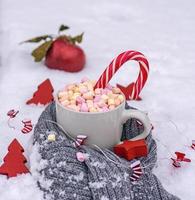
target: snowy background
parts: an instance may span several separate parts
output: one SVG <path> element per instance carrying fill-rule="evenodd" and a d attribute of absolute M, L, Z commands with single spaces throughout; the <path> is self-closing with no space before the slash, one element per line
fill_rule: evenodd
<path fill-rule="evenodd" d="M 189 148 L 195 132 L 194 124 L 195 120 L 195 96 L 194 92 L 195 86 L 195 14 L 194 10 L 195 2 L 191 0 L 186 1 L 176 0 L 145 0 L 119 1 L 115 0 L 111 1 L 105 0 L 87 1 L 43 0 L 0 0 L 0 7 L 0 124 L 0 164 L 4 163 L 2 158 L 6 155 L 8 144 L 16 137 L 26 149 L 25 156 L 29 155 L 29 145 L 32 134 L 24 135 L 18 130 L 13 130 L 7 127 L 7 111 L 13 108 L 21 111 L 17 118 L 31 118 L 35 124 L 44 107 L 29 106 L 25 105 L 26 100 L 30 98 L 35 90 L 37 85 L 47 78 L 51 80 L 56 92 L 64 84 L 80 80 L 84 75 L 96 80 L 104 69 L 115 56 L 126 50 L 137 50 L 145 54 L 150 64 L 150 73 L 148 81 L 141 95 L 144 101 L 138 102 L 130 102 L 130 104 L 140 109 L 148 111 L 155 129 L 153 135 L 158 144 L 158 162 L 154 172 L 159 178 L 167 190 L 185 200 L 195 200 L 195 194 L 195 151 Z M 84 40 L 82 46 L 87 56 L 87 65 L 83 71 L 75 74 L 47 69 L 42 63 L 35 64 L 30 54 L 35 45 L 19 45 L 20 42 L 31 37 L 48 33 L 56 33 L 58 26 L 63 23 L 72 27 L 69 33 L 76 34 L 85 31 Z M 40 200 L 42 195 L 31 175 L 23 175 L 9 180 L 0 175 L 0 200 L 26 200 L 31 199 Z M 138 71 L 137 64 L 129 61 L 117 74 L 112 80 L 112 84 L 119 83 L 126 85 L 136 78 Z M 177 151 L 185 152 L 187 156 L 192 159 L 192 163 L 183 165 L 180 169 L 173 168 L 169 159 Z"/>

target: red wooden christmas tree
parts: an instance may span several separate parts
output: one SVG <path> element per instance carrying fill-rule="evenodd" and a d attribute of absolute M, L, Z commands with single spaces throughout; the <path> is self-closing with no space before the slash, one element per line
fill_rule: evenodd
<path fill-rule="evenodd" d="M 47 105 L 45 104 L 52 102 L 54 98 L 52 93 L 53 93 L 54 90 L 52 85 L 49 79 L 47 79 L 39 85 L 37 91 L 34 93 L 32 98 L 25 103 L 28 104 L 36 104 L 36 105 L 40 103 L 40 104 Z"/>
<path fill-rule="evenodd" d="M 6 156 L 4 158 L 4 162 L 0 168 L 0 174 L 5 175 L 7 175 L 8 178 L 17 176 L 19 174 L 25 173 L 29 173 L 29 171 L 25 164 L 27 160 L 26 159 L 23 155 L 24 150 L 23 148 L 17 140 L 18 139 L 14 139 L 11 143 L 8 148 L 8 152 Z"/>

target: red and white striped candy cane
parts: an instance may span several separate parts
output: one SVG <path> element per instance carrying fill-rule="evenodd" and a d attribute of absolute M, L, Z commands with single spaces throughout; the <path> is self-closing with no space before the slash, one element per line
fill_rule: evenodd
<path fill-rule="evenodd" d="M 21 131 L 22 133 L 26 134 L 32 131 L 33 127 L 31 120 L 22 120 L 22 122 L 24 125 L 24 126 Z"/>
<path fill-rule="evenodd" d="M 10 109 L 12 110 L 8 111 L 7 116 L 9 116 L 11 118 L 15 118 L 16 116 L 19 112 L 18 109 L 16 112 L 14 109 Z"/>
<path fill-rule="evenodd" d="M 192 140 L 192 143 L 191 148 L 195 150 L 195 140 Z"/>
<path fill-rule="evenodd" d="M 127 51 L 120 54 L 114 59 L 112 61 L 108 67 L 105 70 L 98 80 L 95 86 L 95 88 L 105 88 L 106 86 L 113 76 L 122 65 L 126 62 L 130 60 L 134 60 L 138 62 L 140 67 L 140 71 L 138 77 L 134 85 L 131 92 L 130 90 L 129 99 L 137 99 L 139 94 L 144 86 L 148 76 L 149 70 L 149 65 L 147 60 L 143 54 L 139 52 L 133 51 Z"/>
<path fill-rule="evenodd" d="M 8 111 L 7 114 L 7 115 L 9 118 L 7 122 L 8 126 L 11 128 L 15 129 L 15 126 L 11 125 L 10 121 L 12 121 L 10 120 L 16 117 L 16 116 L 19 112 L 17 109 L 17 111 L 13 109 L 12 109 Z"/>
<path fill-rule="evenodd" d="M 142 170 L 141 165 L 139 160 L 135 161 L 135 162 L 131 164 L 131 167 L 133 171 L 133 173 L 130 178 L 131 181 L 137 181 L 143 173 Z"/>
<path fill-rule="evenodd" d="M 77 147 L 81 146 L 87 138 L 87 136 L 83 135 L 77 135 L 76 139 L 74 143 L 74 146 Z"/>
<path fill-rule="evenodd" d="M 173 161 L 172 165 L 177 168 L 181 167 L 181 162 L 176 160 L 176 159 L 171 158 L 172 162 Z"/>

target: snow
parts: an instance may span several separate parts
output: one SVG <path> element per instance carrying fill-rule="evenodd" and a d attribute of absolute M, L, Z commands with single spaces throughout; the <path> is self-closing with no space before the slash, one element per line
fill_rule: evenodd
<path fill-rule="evenodd" d="M 1 0 L 0 5 L 0 92 L 1 99 L 0 110 L 0 164 L 4 163 L 3 158 L 6 154 L 9 143 L 16 137 L 27 150 L 31 139 L 32 133 L 25 135 L 21 133 L 19 129 L 14 130 L 7 127 L 7 111 L 13 108 L 19 110 L 18 119 L 31 118 L 34 125 L 45 106 L 28 106 L 24 104 L 31 96 L 36 89 L 36 86 L 47 78 L 51 80 L 56 92 L 65 84 L 77 81 L 86 76 L 96 80 L 104 69 L 115 56 L 125 50 L 132 49 L 140 51 L 146 55 L 150 64 L 150 73 L 148 81 L 141 95 L 144 101 L 130 102 L 132 106 L 148 111 L 155 129 L 153 135 L 157 139 L 158 147 L 158 161 L 155 173 L 168 191 L 179 196 L 182 200 L 193 200 L 195 196 L 194 186 L 195 182 L 194 170 L 195 166 L 195 151 L 189 148 L 192 139 L 194 139 L 195 103 L 194 89 L 195 85 L 194 55 L 195 49 L 195 22 L 194 1 L 170 0 L 157 1 L 147 0 L 133 1 L 123 0 L 119 1 L 115 0 L 111 1 L 106 0 L 84 1 L 44 0 L 40 1 L 30 0 Z M 84 70 L 75 74 L 47 69 L 42 63 L 34 63 L 30 53 L 36 45 L 19 45 L 19 42 L 34 36 L 54 32 L 62 22 L 72 27 L 69 33 L 76 34 L 85 31 L 84 41 L 81 45 L 87 54 L 87 64 Z M 21 200 L 31 199 L 40 200 L 42 194 L 36 186 L 36 182 L 31 175 L 23 175 L 16 178 L 7 180 L 4 176 L 0 176 L 0 199 L 7 200 Z M 112 80 L 111 84 L 119 83 L 126 85 L 135 79 L 139 70 L 135 62 L 128 62 L 116 75 Z M 192 163 L 183 165 L 180 169 L 173 169 L 169 159 L 176 151 L 186 152 L 186 157 L 192 158 Z M 30 151 L 26 151 L 24 155 L 29 156 Z"/>

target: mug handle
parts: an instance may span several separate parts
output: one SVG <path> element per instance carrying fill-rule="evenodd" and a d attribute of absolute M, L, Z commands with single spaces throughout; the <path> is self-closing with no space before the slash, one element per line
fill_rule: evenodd
<path fill-rule="evenodd" d="M 125 109 L 122 114 L 122 121 L 123 125 L 129 118 L 134 118 L 138 120 L 143 124 L 144 128 L 144 129 L 143 133 L 142 133 L 137 136 L 128 140 L 133 141 L 141 139 L 145 139 L 149 134 L 152 128 L 152 126 L 150 122 L 150 120 L 147 114 L 148 113 L 146 113 L 142 111 L 131 109 Z"/>

